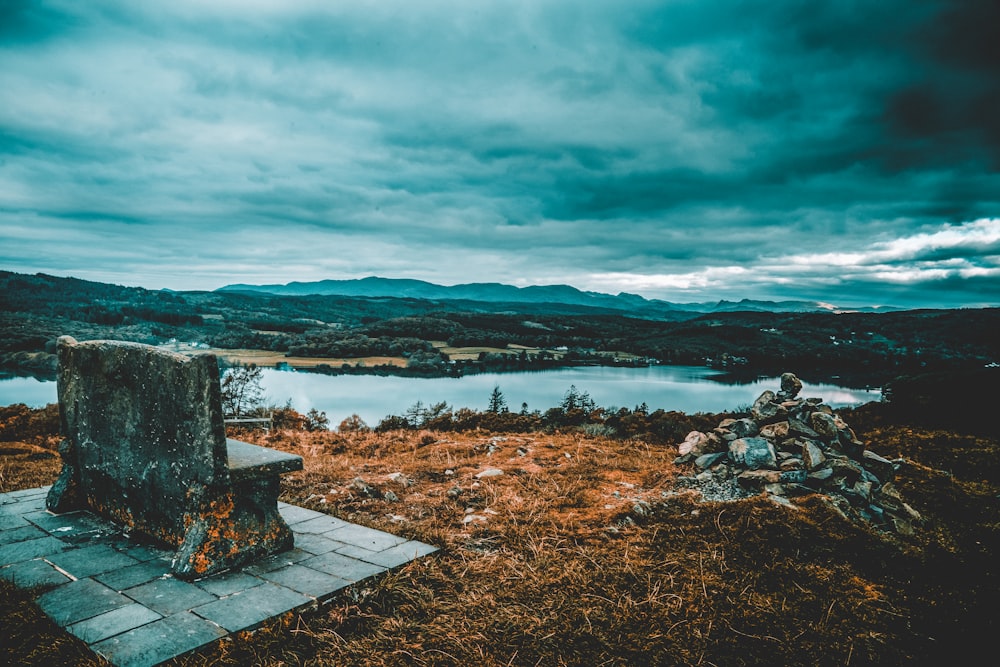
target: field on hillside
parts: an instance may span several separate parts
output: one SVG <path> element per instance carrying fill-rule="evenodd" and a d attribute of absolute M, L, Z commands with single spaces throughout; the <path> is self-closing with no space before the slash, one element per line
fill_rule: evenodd
<path fill-rule="evenodd" d="M 959 663 L 992 646 L 1000 617 L 998 470 L 999 439 L 890 423 L 875 405 L 842 414 L 874 451 L 908 459 L 895 478 L 902 495 L 926 520 L 911 536 L 884 534 L 847 520 L 817 494 L 797 498 L 792 509 L 761 496 L 735 502 L 700 502 L 696 492 L 675 490 L 676 476 L 691 474 L 688 466 L 674 465 L 675 445 L 587 436 L 581 432 L 497 434 L 486 432 L 241 432 L 238 437 L 303 455 L 305 471 L 284 476 L 282 500 L 442 547 L 441 551 L 369 584 L 349 589 L 328 604 L 177 660 L 175 664 L 456 665 L 834 665 Z M 0 660 L 18 664 L 83 664 L 90 659 L 82 645 L 47 621 L 22 592 L 0 581 Z M 52 415 L 38 415 L 18 428 L 0 431 L 0 492 L 51 483 L 58 471 Z"/>
<path fill-rule="evenodd" d="M 287 356 L 283 353 L 257 349 L 232 349 L 205 347 L 196 347 L 182 343 L 174 343 L 161 346 L 168 349 L 184 353 L 212 353 L 227 364 L 253 364 L 265 368 L 285 366 L 295 369 L 312 369 L 321 366 L 328 366 L 332 368 L 339 368 L 344 365 L 373 367 L 378 366 L 394 366 L 405 369 L 408 360 L 404 357 L 380 356 L 352 357 L 305 357 Z"/>

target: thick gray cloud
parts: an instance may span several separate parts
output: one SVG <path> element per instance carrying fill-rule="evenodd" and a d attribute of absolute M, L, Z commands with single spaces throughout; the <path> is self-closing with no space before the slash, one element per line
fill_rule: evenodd
<path fill-rule="evenodd" d="M 814 298 L 841 304 L 978 305 L 1000 304 L 1000 48 L 994 34 L 1000 12 L 992 0 L 787 1 L 477 2 L 174 1 L 145 3 L 0 0 L 0 266 L 156 287 L 212 288 L 231 282 L 276 282 L 384 275 L 442 282 L 569 283 L 588 290 L 627 291 L 679 301 L 750 298 Z"/>

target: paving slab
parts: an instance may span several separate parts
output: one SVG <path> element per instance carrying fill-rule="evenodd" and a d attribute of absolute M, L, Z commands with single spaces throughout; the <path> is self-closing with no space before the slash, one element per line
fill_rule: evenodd
<path fill-rule="evenodd" d="M 243 571 L 253 575 L 258 576 L 262 573 L 268 572 L 312 557 L 314 555 L 297 547 L 293 547 L 293 549 L 263 558 L 243 568 Z"/>
<path fill-rule="evenodd" d="M 30 511 L 40 511 L 45 509 L 45 496 L 32 497 L 11 501 L 10 503 L 0 504 L 0 516 L 14 513 L 22 515 Z"/>
<path fill-rule="evenodd" d="M 36 601 L 40 608 L 58 624 L 64 627 L 79 621 L 85 620 L 131 603 L 132 601 L 115 591 L 91 579 L 81 579 L 58 587 L 39 597 Z"/>
<path fill-rule="evenodd" d="M 232 571 L 198 580 L 193 582 L 204 590 L 220 598 L 224 597 L 262 585 L 265 580 L 242 571 Z"/>
<path fill-rule="evenodd" d="M 336 592 L 350 585 L 351 581 L 311 568 L 295 564 L 262 574 L 261 577 L 267 580 L 321 601 L 328 599 Z"/>
<path fill-rule="evenodd" d="M 226 635 L 226 631 L 217 625 L 195 615 L 190 612 L 183 612 L 147 624 L 91 645 L 92 649 L 114 665 L 121 667 L 149 667 L 194 650 Z"/>
<path fill-rule="evenodd" d="M 39 487 L 14 491 L 3 494 L 8 499 L 15 502 L 28 498 L 41 497 L 45 497 L 51 487 L 47 486 Z"/>
<path fill-rule="evenodd" d="M 163 618 L 162 615 L 138 603 L 132 603 L 80 622 L 67 626 L 68 631 L 89 644 L 97 642 Z"/>
<path fill-rule="evenodd" d="M 350 546 L 349 543 L 333 539 L 325 535 L 309 533 L 300 533 L 295 536 L 295 547 L 304 551 L 316 555 L 338 550 Z"/>
<path fill-rule="evenodd" d="M 171 577 L 163 577 L 122 592 L 128 597 L 165 616 L 188 610 L 203 604 L 214 601 L 218 598 L 193 584 Z"/>
<path fill-rule="evenodd" d="M 312 533 L 319 534 L 326 533 L 334 529 L 347 527 L 353 525 L 334 517 L 317 513 L 318 516 L 294 524 L 294 530 L 298 533 Z"/>
<path fill-rule="evenodd" d="M 29 524 L 21 515 L 9 515 L 0 515 L 0 530 L 6 530 L 18 528 Z"/>
<path fill-rule="evenodd" d="M 74 577 L 79 579 L 127 567 L 139 563 L 134 559 L 116 550 L 105 544 L 96 544 L 52 554 L 47 559 Z"/>
<path fill-rule="evenodd" d="M 404 543 L 406 539 L 392 534 L 358 525 L 352 524 L 347 524 L 330 532 L 324 533 L 326 537 L 357 546 L 376 552 Z"/>
<path fill-rule="evenodd" d="M 357 582 L 389 569 L 387 568 L 334 552 L 330 552 L 312 557 L 300 562 L 303 566 L 318 570 L 352 582 Z"/>
<path fill-rule="evenodd" d="M 262 585 L 195 608 L 192 612 L 232 632 L 253 629 L 269 619 L 294 609 L 306 606 L 314 601 L 310 598 L 287 588 L 270 583 L 266 583 Z"/>
<path fill-rule="evenodd" d="M 42 558 L 13 564 L 0 569 L 0 578 L 5 578 L 21 588 L 48 587 L 67 583 L 72 580 L 57 569 L 50 563 Z"/>
<path fill-rule="evenodd" d="M 437 550 L 432 546 L 354 524 L 308 509 L 279 502 L 279 511 L 292 528 L 296 547 L 239 568 L 187 583 L 168 574 L 173 552 L 130 540 L 119 528 L 86 512 L 54 515 L 43 509 L 48 486 L 0 495 L 0 577 L 35 592 L 38 606 L 54 620 L 116 666 L 149 667 L 200 648 L 233 632 L 253 629 L 276 616 L 313 607 L 331 598 L 340 590 Z"/>
<path fill-rule="evenodd" d="M 278 502 L 278 510 L 281 515 L 290 526 L 307 520 L 325 516 L 321 513 L 301 507 Z"/>
<path fill-rule="evenodd" d="M 169 574 L 170 568 L 170 562 L 158 559 L 139 563 L 126 567 L 99 574 L 94 578 L 117 591 L 121 591 L 141 585 L 163 577 Z"/>
<path fill-rule="evenodd" d="M 10 564 L 47 556 L 67 549 L 70 545 L 47 534 L 45 536 L 0 546 L 0 564 Z"/>
<path fill-rule="evenodd" d="M 156 559 L 170 561 L 174 553 L 172 552 L 145 544 L 138 544 L 133 542 L 123 541 L 116 541 L 111 544 L 116 549 L 140 562 L 144 562 Z"/>
<path fill-rule="evenodd" d="M 48 535 L 43 531 L 30 523 L 24 522 L 21 525 L 7 529 L 0 530 L 0 545 L 4 545 L 22 541 L 29 539 L 35 539 Z"/>
<path fill-rule="evenodd" d="M 377 565 L 390 569 L 397 567 L 416 559 L 434 552 L 436 548 L 421 542 L 410 540 L 378 552 L 373 552 L 355 546 L 347 547 L 338 551 L 342 555 L 347 555 Z"/>

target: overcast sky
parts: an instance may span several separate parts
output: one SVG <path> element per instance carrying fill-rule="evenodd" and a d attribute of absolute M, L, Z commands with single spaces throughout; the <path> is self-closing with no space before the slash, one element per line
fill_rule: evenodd
<path fill-rule="evenodd" d="M 488 1 L 182 0 L 133 2 L 105 0 L 0 0 L 0 267 L 156 288 L 213 289 L 232 282 L 268 283 L 377 275 L 442 283 L 571 284 L 582 289 L 685 301 L 725 299 L 814 299 L 842 305 L 1000 306 L 1000 4 L 996 0 Z"/>

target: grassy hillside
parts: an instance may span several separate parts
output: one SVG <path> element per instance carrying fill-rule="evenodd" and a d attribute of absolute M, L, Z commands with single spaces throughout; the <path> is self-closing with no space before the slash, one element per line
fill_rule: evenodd
<path fill-rule="evenodd" d="M 1000 359 L 1000 309 L 866 313 L 795 313 L 731 312 L 703 315 L 679 314 L 680 321 L 649 320 L 582 306 L 426 300 L 388 297 L 280 296 L 257 294 L 153 291 L 51 276 L 0 272 L 0 367 L 19 372 L 54 372 L 54 339 L 64 333 L 81 339 L 112 338 L 159 344 L 174 339 L 228 349 L 252 349 L 313 358 L 392 357 L 401 361 L 383 368 L 365 367 L 360 371 L 423 375 L 453 375 L 473 372 L 537 369 L 561 365 L 644 363 L 645 358 L 673 364 L 709 365 L 753 376 L 793 368 L 806 379 L 820 381 L 838 375 L 841 383 L 878 386 L 900 374 L 982 367 Z M 449 358 L 446 348 L 483 348 L 502 352 Z"/>
<path fill-rule="evenodd" d="M 442 551 L 368 585 L 352 587 L 323 608 L 285 619 L 176 661 L 180 664 L 453 665 L 633 665 L 637 664 L 796 665 L 938 665 L 988 654 L 998 629 L 1000 494 L 1000 437 L 972 435 L 955 423 L 930 427 L 903 422 L 885 405 L 871 404 L 841 414 L 873 451 L 906 459 L 895 480 L 902 495 L 925 519 L 913 535 L 885 534 L 847 520 L 819 495 L 801 496 L 790 509 L 762 495 L 734 502 L 700 502 L 696 493 L 676 489 L 677 476 L 691 474 L 687 466 L 675 466 L 676 446 L 654 438 L 606 439 L 570 427 L 553 433 L 468 431 L 309 432 L 292 428 L 240 434 L 242 438 L 302 455 L 306 470 L 283 478 L 282 500 L 442 547 Z M 47 621 L 22 592 L 0 581 L 0 661 L 19 664 L 94 664 L 80 644 Z M 56 473 L 54 413 L 9 408 L 0 415 L 0 491 L 51 483 Z M 678 428 L 708 428 L 719 416 L 678 416 Z M 475 476 L 489 466 L 505 474 L 481 479 Z"/>

